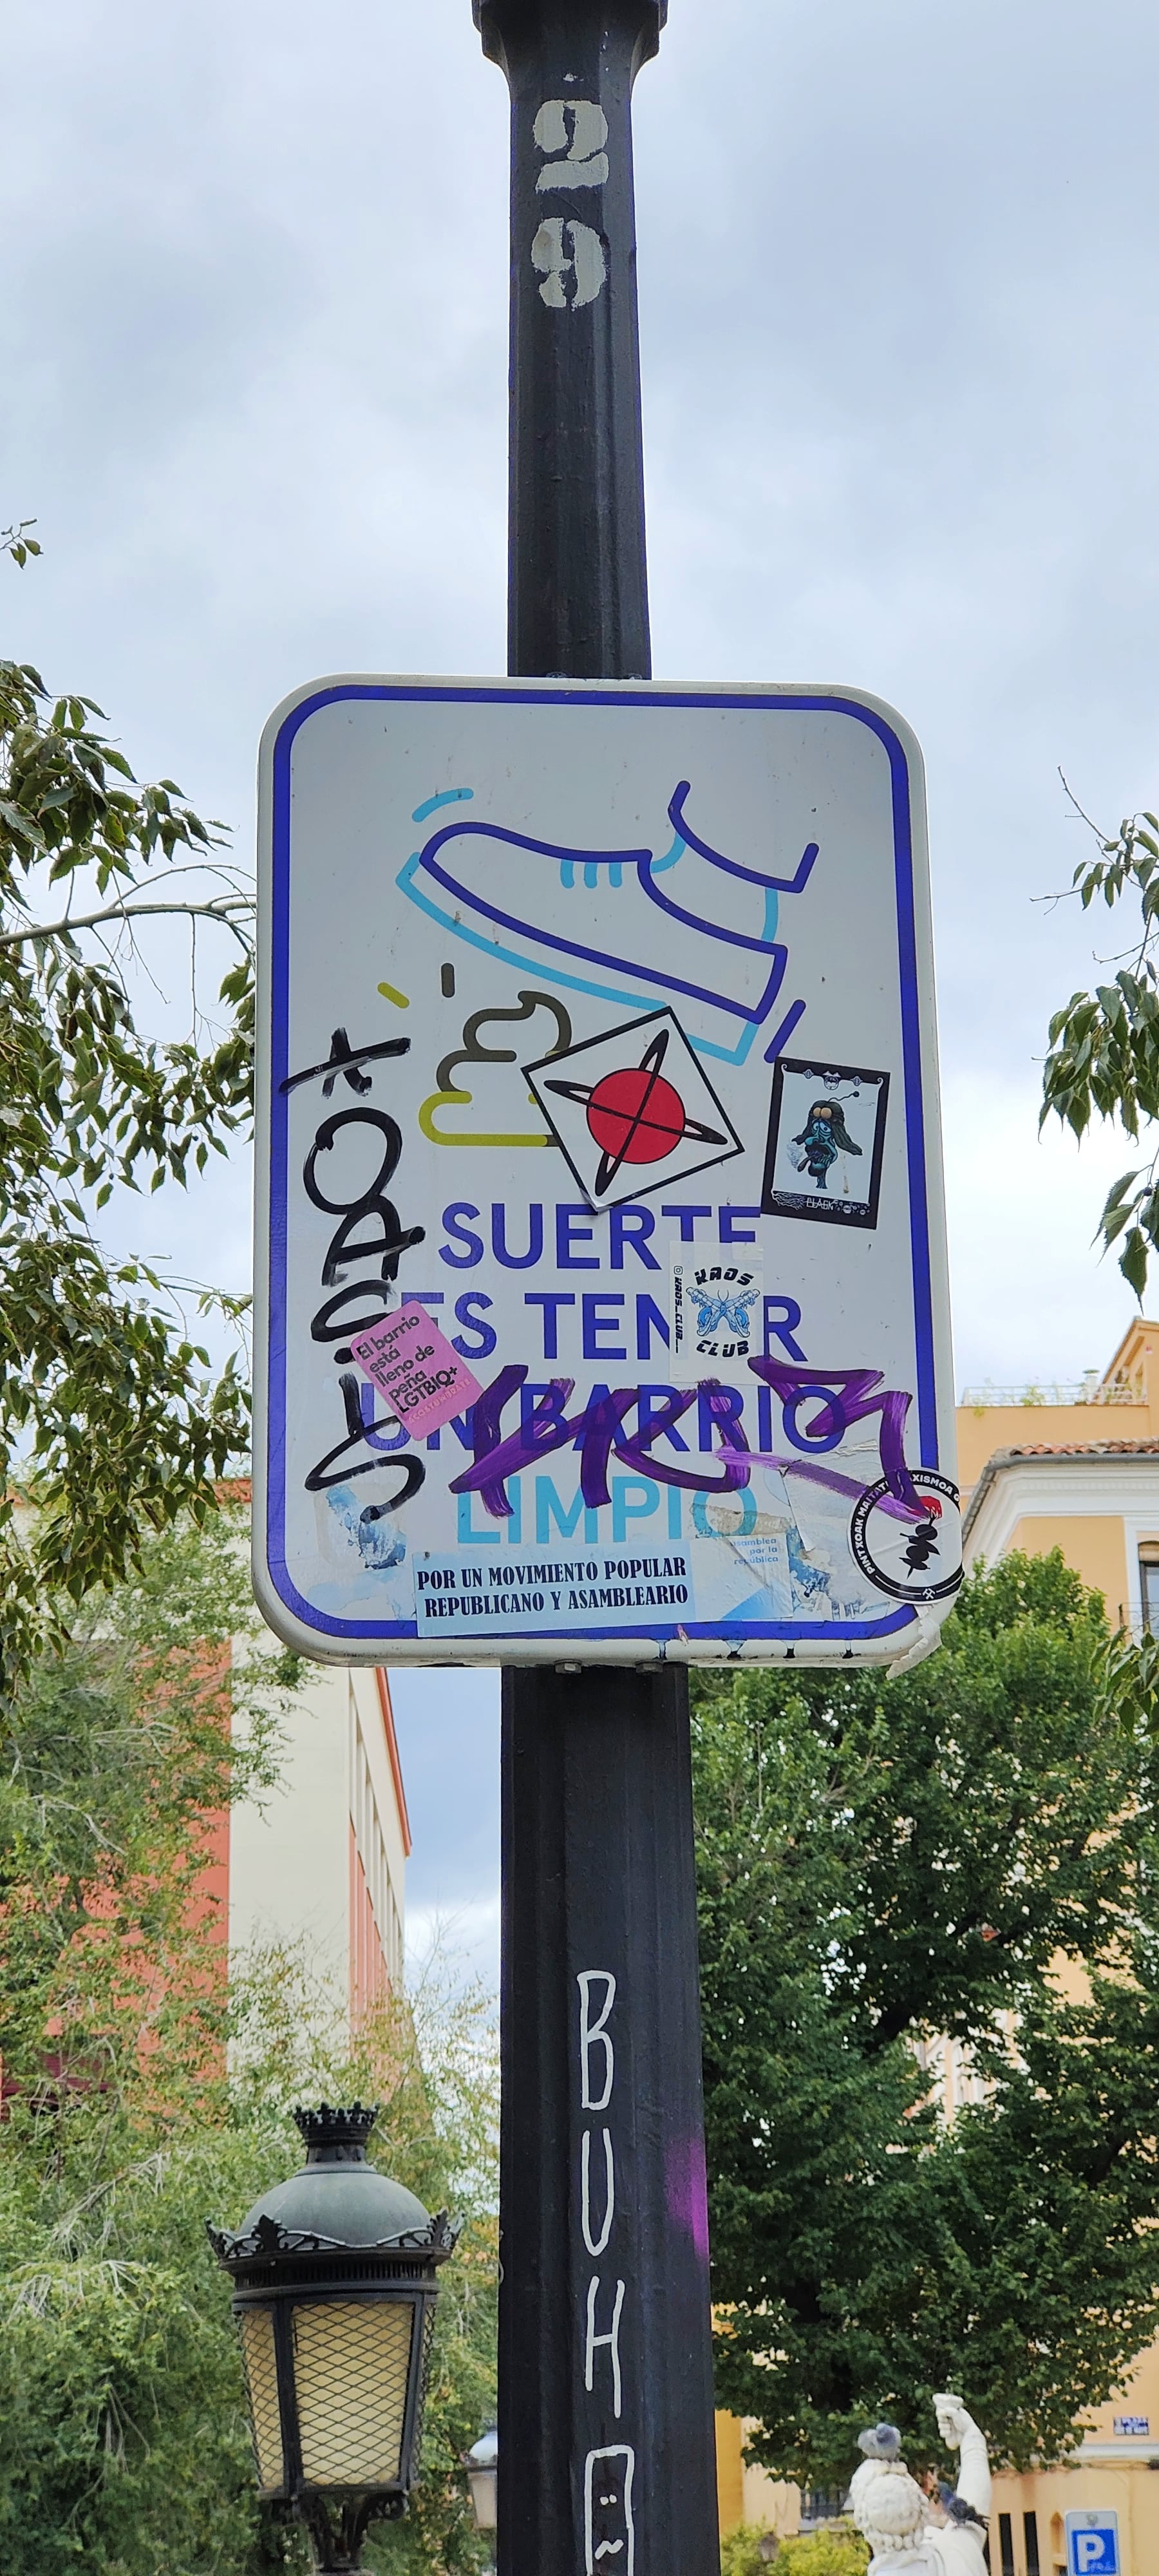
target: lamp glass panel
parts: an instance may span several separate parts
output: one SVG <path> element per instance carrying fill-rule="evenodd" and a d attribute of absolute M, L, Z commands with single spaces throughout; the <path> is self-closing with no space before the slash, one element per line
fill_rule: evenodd
<path fill-rule="evenodd" d="M 491 2531 L 497 2529 L 497 2473 L 494 2467 L 481 2467 L 468 2470 L 468 2478 L 476 2524 L 479 2529 Z"/>
<path fill-rule="evenodd" d="M 414 2304 L 407 2299 L 366 2301 L 321 2301 L 295 2306 L 293 2317 L 295 2372 L 303 2478 L 315 2487 L 391 2485 L 399 2481 L 414 2324 Z"/>
<path fill-rule="evenodd" d="M 259 2487 L 268 2494 L 280 2490 L 285 2482 L 278 2395 L 273 2317 L 268 2307 L 243 2308 L 238 2319 Z"/>

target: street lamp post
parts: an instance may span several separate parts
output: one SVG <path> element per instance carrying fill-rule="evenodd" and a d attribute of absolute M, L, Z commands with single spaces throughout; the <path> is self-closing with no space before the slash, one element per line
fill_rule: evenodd
<path fill-rule="evenodd" d="M 324 2105 L 294 2114 L 308 2151 L 304 2170 L 262 2195 L 235 2233 L 208 2229 L 214 2252 L 232 2277 L 260 2494 L 307 2525 L 319 2576 L 347 2576 L 360 2565 L 360 2545 L 371 2520 L 401 2515 L 416 2471 L 438 2267 L 453 2250 L 456 2234 L 443 2213 L 432 2219 L 415 2195 L 378 2172 L 366 2159 L 366 2141 L 377 2114 L 358 2104 L 341 2111 Z"/>
<path fill-rule="evenodd" d="M 718 2563 L 687 1677 L 679 1667 L 507 1670 L 503 1685 L 502 2252 L 498 2565 L 502 2576 L 633 2575 L 636 2560 L 669 2576 L 711 2576 Z M 632 82 L 659 44 L 668 0 L 473 0 L 485 52 L 505 70 L 511 97 L 511 305 L 509 671 L 625 681 L 650 675 L 631 121 Z"/>

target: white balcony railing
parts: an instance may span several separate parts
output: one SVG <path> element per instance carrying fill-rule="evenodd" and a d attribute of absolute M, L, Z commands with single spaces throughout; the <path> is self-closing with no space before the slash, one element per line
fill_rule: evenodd
<path fill-rule="evenodd" d="M 1093 1369 L 1078 1383 L 1033 1383 L 999 1387 L 988 1380 L 984 1385 L 965 1388 L 960 1397 L 961 1407 L 979 1409 L 1001 1407 L 1032 1409 L 1048 1407 L 1092 1406 L 1103 1407 L 1140 1406 L 1147 1402 L 1142 1378 L 1104 1382 Z"/>

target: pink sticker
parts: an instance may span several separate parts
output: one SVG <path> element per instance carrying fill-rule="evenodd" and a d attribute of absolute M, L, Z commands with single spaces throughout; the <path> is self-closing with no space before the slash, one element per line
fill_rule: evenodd
<path fill-rule="evenodd" d="M 481 1385 L 419 1302 L 410 1302 L 351 1342 L 351 1353 L 411 1437 L 425 1437 L 468 1408 L 482 1393 Z"/>

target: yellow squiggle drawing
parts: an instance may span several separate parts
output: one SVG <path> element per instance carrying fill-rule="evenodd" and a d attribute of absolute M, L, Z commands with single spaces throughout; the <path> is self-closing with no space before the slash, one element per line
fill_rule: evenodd
<path fill-rule="evenodd" d="M 553 1148 L 557 1141 L 551 1134 L 469 1133 L 444 1134 L 434 1125 L 435 1113 L 444 1105 L 471 1105 L 474 1094 L 454 1087 L 452 1077 L 459 1064 L 515 1064 L 517 1050 L 489 1048 L 480 1040 L 480 1028 L 489 1021 L 527 1021 L 540 1006 L 546 1009 L 556 1022 L 556 1043 L 551 1053 L 563 1051 L 571 1044 L 571 1020 L 564 1006 L 549 994 L 533 989 L 519 991 L 516 1007 L 492 1005 L 470 1014 L 463 1027 L 461 1048 L 444 1056 L 436 1070 L 437 1090 L 424 1101 L 417 1114 L 421 1132 L 436 1146 Z M 534 1094 L 527 1097 L 535 1107 Z"/>
<path fill-rule="evenodd" d="M 443 1105 L 470 1105 L 474 1096 L 470 1092 L 454 1089 L 442 1089 L 430 1095 L 419 1108 L 418 1121 L 422 1133 L 435 1145 L 466 1147 L 550 1147 L 556 1144 L 555 1138 L 547 1134 L 467 1133 L 442 1133 L 434 1124 L 435 1114 Z"/>

